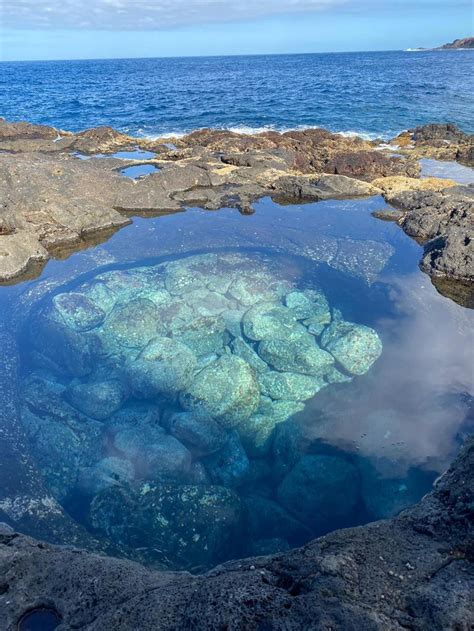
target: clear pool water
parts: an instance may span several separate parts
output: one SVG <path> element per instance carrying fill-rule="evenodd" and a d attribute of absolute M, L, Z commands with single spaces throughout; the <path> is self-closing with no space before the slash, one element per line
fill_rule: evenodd
<path fill-rule="evenodd" d="M 448 464 L 473 426 L 472 313 L 440 295 L 417 266 L 422 249 L 395 225 L 377 220 L 370 213 L 384 205 L 382 198 L 283 206 L 261 199 L 254 215 L 244 216 L 231 208 L 209 213 L 197 209 L 152 219 L 137 219 L 104 243 L 47 265 L 39 279 L 0 289 L 0 312 L 6 326 L 14 325 L 23 365 L 19 379 L 22 420 L 38 470 L 64 509 L 95 536 L 102 537 L 148 563 L 199 572 L 227 559 L 285 550 L 332 530 L 394 515 L 421 498 Z"/>

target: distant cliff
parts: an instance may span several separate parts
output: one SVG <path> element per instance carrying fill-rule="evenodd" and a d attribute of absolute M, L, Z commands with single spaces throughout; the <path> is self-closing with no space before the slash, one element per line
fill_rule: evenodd
<path fill-rule="evenodd" d="M 463 49 L 474 48 L 474 37 L 466 37 L 468 38 L 457 39 L 450 43 L 445 44 L 437 48 L 437 50 L 454 49 Z"/>

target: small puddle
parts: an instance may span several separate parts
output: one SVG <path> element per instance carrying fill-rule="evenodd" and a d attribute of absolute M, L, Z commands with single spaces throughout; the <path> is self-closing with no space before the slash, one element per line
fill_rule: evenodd
<path fill-rule="evenodd" d="M 58 627 L 61 622 L 61 618 L 56 610 L 51 608 L 38 608 L 24 614 L 18 623 L 18 631 L 52 631 Z"/>
<path fill-rule="evenodd" d="M 141 164 L 127 167 L 119 171 L 122 175 L 130 178 L 135 179 L 141 178 L 155 172 L 158 172 L 160 169 L 154 165 L 150 164 Z"/>
<path fill-rule="evenodd" d="M 156 154 L 152 152 L 146 151 L 139 149 L 128 151 L 121 151 L 111 154 L 102 154 L 86 155 L 79 152 L 72 154 L 77 158 L 83 160 L 87 160 L 93 158 L 112 158 L 128 160 L 132 159 L 135 160 L 145 160 L 154 159 L 156 156 Z"/>
<path fill-rule="evenodd" d="M 451 179 L 461 184 L 474 184 L 474 169 L 463 165 L 453 161 L 441 161 L 433 159 L 421 159 L 420 164 L 422 169 L 421 174 L 421 178 L 434 177 Z"/>

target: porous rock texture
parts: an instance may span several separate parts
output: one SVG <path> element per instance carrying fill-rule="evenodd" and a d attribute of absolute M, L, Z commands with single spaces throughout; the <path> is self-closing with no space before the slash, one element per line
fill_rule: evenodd
<path fill-rule="evenodd" d="M 376 522 L 367 526 L 338 531 L 314 541 L 302 548 L 266 557 L 258 557 L 227 563 L 203 575 L 151 571 L 135 563 L 43 543 L 15 532 L 6 525 L 0 528 L 0 626 L 7 631 L 13 631 L 24 613 L 47 608 L 61 618 L 59 629 L 204 629 L 243 629 L 386 630 L 443 631 L 450 629 L 469 631 L 474 619 L 474 441 L 470 439 L 450 469 L 438 481 L 434 490 L 417 505 L 391 520 Z"/>
<path fill-rule="evenodd" d="M 444 293 L 465 306 L 474 308 L 474 187 L 470 186 L 448 187 L 442 191 L 407 191 L 397 194 L 390 198 L 390 203 L 401 210 L 403 214 L 397 221 L 407 234 L 423 245 L 424 251 L 420 266 L 423 271 L 431 275 L 436 286 L 436 280 L 444 281 Z"/>

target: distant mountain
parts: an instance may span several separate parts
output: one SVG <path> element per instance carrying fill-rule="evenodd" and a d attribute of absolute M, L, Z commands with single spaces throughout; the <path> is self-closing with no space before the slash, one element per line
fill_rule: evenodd
<path fill-rule="evenodd" d="M 456 49 L 467 49 L 474 48 L 474 37 L 466 37 L 468 38 L 457 39 L 450 43 L 448 43 L 436 48 L 437 50 Z"/>
<path fill-rule="evenodd" d="M 442 50 L 455 50 L 474 49 L 474 37 L 469 37 L 465 38 L 461 38 L 457 39 L 450 43 L 447 43 L 441 46 L 433 48 L 424 48 L 422 47 L 405 49 L 406 52 L 439 51 Z"/>

